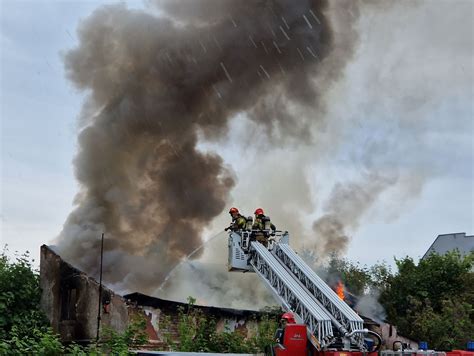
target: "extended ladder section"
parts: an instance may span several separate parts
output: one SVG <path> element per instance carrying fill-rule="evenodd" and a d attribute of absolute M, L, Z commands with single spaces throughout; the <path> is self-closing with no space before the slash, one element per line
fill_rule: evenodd
<path fill-rule="evenodd" d="M 291 273 L 307 290 L 312 295 L 319 301 L 331 317 L 333 323 L 342 335 L 353 332 L 359 331 L 363 329 L 363 319 L 338 296 L 294 251 L 288 244 L 283 243 L 279 243 L 274 246 L 272 252 L 287 268 Z M 355 334 L 352 339 L 361 347 L 363 343 L 363 334 Z"/>
<path fill-rule="evenodd" d="M 254 240 L 253 235 L 254 231 L 241 231 L 229 233 L 229 271 L 246 272 L 256 272 L 266 284 L 283 307 L 293 312 L 298 322 L 306 324 L 310 341 L 318 350 L 337 347 L 347 350 L 367 351 L 364 341 L 365 334 L 371 333 L 363 328 L 363 319 L 342 300 L 296 253 L 289 245 L 289 236 L 287 232 L 276 232 L 268 241 L 268 247 Z"/>
<path fill-rule="evenodd" d="M 333 334 L 331 318 L 328 314 L 314 299 L 303 286 L 299 283 L 267 248 L 258 242 L 252 242 L 250 248 L 252 257 L 249 261 L 255 271 L 266 283 L 269 288 L 286 309 L 290 310 L 296 314 L 298 321 L 307 325 L 308 333 L 310 333 L 310 340 L 318 350 L 330 344 L 333 339 Z"/>

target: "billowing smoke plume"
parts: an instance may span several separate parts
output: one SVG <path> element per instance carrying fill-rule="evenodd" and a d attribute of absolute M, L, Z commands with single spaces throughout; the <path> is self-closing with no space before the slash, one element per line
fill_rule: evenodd
<path fill-rule="evenodd" d="M 314 243 L 317 247 L 320 256 L 328 256 L 335 253 L 338 254 L 345 252 L 347 248 L 349 240 L 349 233 L 346 229 L 357 230 L 361 218 L 373 204 L 382 192 L 396 182 L 396 178 L 390 179 L 370 174 L 359 182 L 351 182 L 343 184 L 339 183 L 335 185 L 323 209 L 326 214 L 321 217 L 314 222 L 313 228 L 316 238 Z"/>
<path fill-rule="evenodd" d="M 79 33 L 80 45 L 65 56 L 68 76 L 77 87 L 89 94 L 80 117 L 79 151 L 74 163 L 80 191 L 58 241 L 62 256 L 89 272 L 96 273 L 100 233 L 106 232 L 105 279 L 119 289 L 155 291 L 164 277 L 178 262 L 201 244 L 201 235 L 223 225 L 228 216 L 222 213 L 227 202 L 237 206 L 247 215 L 260 205 L 270 214 L 277 227 L 291 231 L 292 244 L 316 249 L 318 258 L 344 251 L 351 236 L 367 217 L 379 208 L 378 219 L 397 217 L 409 201 L 420 194 L 428 178 L 451 175 L 472 178 L 471 170 L 460 171 L 454 163 L 462 152 L 472 152 L 472 107 L 464 104 L 472 102 L 472 4 L 455 0 L 445 4 L 417 1 L 407 2 L 275 0 L 245 1 L 222 0 L 170 1 L 151 2 L 147 10 L 131 10 L 122 5 L 101 7 L 80 25 Z M 246 276 L 235 277 L 188 262 L 177 269 L 171 289 L 183 295 L 205 284 L 208 302 L 225 305 L 233 295 L 235 306 L 250 305 L 264 293 Z M 205 251 L 208 259 L 225 267 L 225 238 Z M 386 249 L 388 245 L 382 243 L 372 248 Z"/>
<path fill-rule="evenodd" d="M 79 151 L 74 161 L 80 191 L 75 200 L 76 208 L 69 216 L 60 235 L 58 247 L 64 257 L 89 272 L 96 273 L 100 236 L 103 231 L 106 235 L 105 252 L 105 278 L 110 283 L 123 283 L 129 289 L 151 290 L 178 261 L 200 245 L 202 231 L 224 208 L 236 180 L 230 167 L 226 167 L 217 153 L 205 153 L 196 148 L 200 138 L 214 139 L 226 134 L 230 119 L 242 112 L 267 134 L 302 141 L 310 140 L 310 128 L 315 120 L 322 122 L 324 110 L 321 98 L 346 62 L 342 55 L 327 65 L 324 75 L 318 76 L 320 66 L 332 51 L 333 35 L 329 21 L 324 14 L 327 2 L 322 0 L 176 1 L 157 2 L 166 15 L 128 9 L 123 5 L 105 6 L 95 11 L 79 28 L 79 46 L 65 55 L 67 75 L 76 87 L 89 93 L 80 120 Z"/>

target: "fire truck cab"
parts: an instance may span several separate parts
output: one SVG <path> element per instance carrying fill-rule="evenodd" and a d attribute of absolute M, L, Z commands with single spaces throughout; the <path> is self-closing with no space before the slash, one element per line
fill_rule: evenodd
<path fill-rule="evenodd" d="M 378 351 L 377 353 L 378 346 L 367 352 L 362 352 L 337 350 L 336 348 L 323 351 L 318 351 L 308 339 L 307 328 L 305 324 L 287 324 L 283 330 L 279 329 L 276 334 L 280 333 L 279 337 L 276 343 L 270 347 L 267 348 L 266 353 L 267 356 L 378 356 Z"/>
<path fill-rule="evenodd" d="M 271 355 L 280 356 L 285 356 L 302 355 L 306 356 L 308 353 L 308 341 L 307 334 L 306 325 L 302 324 L 288 324 L 281 332 L 282 340 L 279 340 L 280 342 L 273 346 L 272 350 Z"/>

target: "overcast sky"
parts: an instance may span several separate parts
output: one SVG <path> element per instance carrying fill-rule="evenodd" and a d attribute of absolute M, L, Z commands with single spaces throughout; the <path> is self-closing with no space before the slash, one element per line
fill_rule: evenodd
<path fill-rule="evenodd" d="M 66 79 L 61 54 L 77 45 L 76 29 L 78 24 L 104 1 L 12 1 L 4 0 L 0 2 L 1 20 L 1 197 L 1 242 L 8 245 L 10 252 L 29 250 L 36 259 L 39 255 L 39 245 L 49 242 L 58 235 L 66 218 L 72 209 L 74 196 L 77 191 L 72 162 L 76 150 L 77 122 L 84 94 L 76 91 Z M 413 138 L 394 137 L 405 144 L 397 157 L 403 156 L 404 165 L 421 165 L 420 160 L 410 161 L 409 156 L 420 150 L 424 153 L 423 162 L 434 171 L 415 195 L 386 194 L 374 204 L 351 235 L 347 258 L 367 264 L 409 255 L 417 258 L 423 255 L 438 234 L 457 232 L 474 233 L 474 188 L 472 51 L 473 35 L 471 1 L 458 1 L 459 8 L 452 9 L 464 26 L 465 41 L 457 43 L 455 38 L 440 38 L 440 43 L 434 42 L 429 45 L 429 61 L 418 63 L 403 46 L 404 27 L 388 31 L 393 37 L 388 40 L 386 52 L 392 54 L 396 60 L 380 59 L 400 81 L 391 84 L 402 86 L 410 82 L 410 76 L 423 75 L 428 84 L 436 71 L 435 87 L 429 100 L 423 100 L 424 116 L 432 118 L 420 131 L 425 138 L 430 137 L 428 145 L 420 149 Z M 346 105 L 359 106 L 379 102 L 379 95 L 392 98 L 368 115 L 388 120 L 396 114 L 399 103 L 386 87 L 382 93 L 370 89 L 373 78 L 372 62 L 366 60 L 377 55 L 383 34 L 371 33 L 368 22 L 362 22 L 360 26 L 364 41 L 354 61 L 349 64 L 346 78 L 337 88 Z M 347 151 L 341 151 L 334 160 L 319 162 L 306 172 L 306 177 L 319 182 L 317 192 L 327 190 L 350 170 L 357 169 Z M 240 140 L 234 135 L 202 147 L 218 150 L 237 173 L 249 169 L 247 161 L 235 158 L 256 153 L 251 150 L 236 151 L 233 140 Z M 245 202 L 246 177 L 242 175 L 233 193 L 234 202 L 251 213 L 257 202 Z M 370 26 L 381 26 L 380 21 L 398 21 L 396 10 L 392 15 L 379 20 L 372 13 Z M 427 19 L 406 15 L 407 22 L 425 27 L 420 21 L 430 20 L 430 8 L 426 6 Z M 228 218 L 225 213 L 208 232 L 210 236 Z M 446 27 L 453 25 L 457 18 L 446 14 Z M 433 7 L 450 2 L 437 0 L 426 3 Z M 415 39 L 405 37 L 410 46 L 419 47 Z M 407 89 L 410 94 L 424 91 L 413 86 Z M 267 208 L 277 216 L 278 205 Z M 287 197 L 281 195 L 281 206 L 287 204 Z M 141 7 L 141 2 L 133 2 L 129 6 Z M 420 38 L 431 38 L 428 34 L 420 33 Z M 391 130 L 381 134 L 390 136 L 395 131 Z M 360 139 L 366 131 L 354 134 Z M 378 78 L 389 73 L 377 72 Z M 398 51 L 406 54 L 397 58 Z M 413 97 L 414 106 L 419 98 Z M 348 145 L 352 138 L 347 136 Z"/>

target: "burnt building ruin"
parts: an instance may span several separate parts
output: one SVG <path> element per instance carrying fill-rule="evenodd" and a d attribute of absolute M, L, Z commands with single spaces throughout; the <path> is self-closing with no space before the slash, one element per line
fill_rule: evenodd
<path fill-rule="evenodd" d="M 49 320 L 54 331 L 59 334 L 63 341 L 82 341 L 95 340 L 97 332 L 97 320 L 99 304 L 99 283 L 94 279 L 63 260 L 49 247 L 45 245 L 41 247 L 40 262 L 40 285 L 42 292 L 41 305 Z M 103 285 L 102 305 L 108 305 L 108 310 L 101 311 L 101 327 L 106 326 L 120 332 L 125 330 L 128 322 L 128 306 L 124 299 Z"/>
<path fill-rule="evenodd" d="M 97 333 L 97 321 L 99 305 L 99 282 L 66 262 L 50 247 L 43 245 L 41 249 L 40 262 L 40 284 L 42 291 L 41 305 L 49 320 L 54 331 L 60 335 L 62 341 L 90 342 L 95 341 Z M 163 323 L 165 317 L 177 320 L 179 308 L 187 306 L 187 304 L 157 298 L 138 293 L 121 296 L 103 285 L 101 304 L 101 329 L 106 327 L 121 332 L 125 330 L 133 315 L 139 312 L 146 317 L 147 325 L 146 331 L 149 339 L 149 346 L 160 347 L 163 339 L 162 334 L 164 330 L 172 335 L 178 332 L 170 329 L 177 323 L 170 325 Z M 257 322 L 265 313 L 249 310 L 242 310 L 202 306 L 194 306 L 206 315 L 211 316 L 216 320 L 217 331 L 238 331 L 247 336 L 251 336 L 257 329 Z"/>

